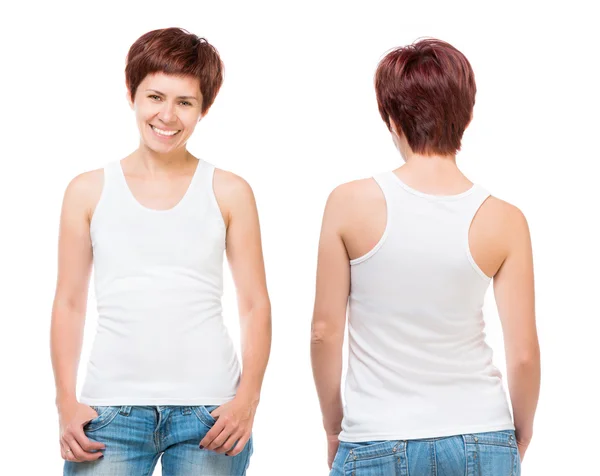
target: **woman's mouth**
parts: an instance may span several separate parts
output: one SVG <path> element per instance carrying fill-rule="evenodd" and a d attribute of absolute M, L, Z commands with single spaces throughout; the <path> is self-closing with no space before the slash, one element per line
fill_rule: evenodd
<path fill-rule="evenodd" d="M 169 139 L 177 135 L 180 131 L 181 130 L 168 130 L 160 129 L 150 124 L 150 126 L 155 136 L 156 136 L 162 139 Z"/>

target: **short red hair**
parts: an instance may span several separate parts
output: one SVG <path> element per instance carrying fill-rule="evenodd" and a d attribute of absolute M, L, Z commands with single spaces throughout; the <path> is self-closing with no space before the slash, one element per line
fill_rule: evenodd
<path fill-rule="evenodd" d="M 408 46 L 393 49 L 380 62 L 375 73 L 375 89 L 380 114 L 389 129 L 391 120 L 400 134 L 404 134 L 413 152 L 423 154 L 453 155 L 460 150 L 462 136 L 472 116 L 472 112 L 475 102 L 476 86 L 473 71 L 469 62 L 461 52 L 446 42 L 435 39 L 422 39 Z"/>
<path fill-rule="evenodd" d="M 204 39 L 179 28 L 166 28 L 145 33 L 130 47 L 127 57 L 125 72 L 127 86 L 132 102 L 139 85 L 147 75 L 159 72 L 171 75 L 184 76 L 188 75 L 198 78 L 202 95 L 202 112 L 205 113 L 213 103 L 222 84 L 223 78 L 223 64 L 216 49 Z"/>

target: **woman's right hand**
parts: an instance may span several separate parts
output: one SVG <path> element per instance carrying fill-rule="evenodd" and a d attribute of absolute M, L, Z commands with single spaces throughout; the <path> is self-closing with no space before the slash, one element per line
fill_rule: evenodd
<path fill-rule="evenodd" d="M 340 442 L 338 438 L 339 433 L 337 434 L 331 434 L 327 433 L 328 460 L 328 464 L 330 471 L 332 468 L 333 462 L 337 453 L 339 446 Z"/>
<path fill-rule="evenodd" d="M 86 462 L 98 460 L 104 455 L 99 451 L 105 449 L 105 445 L 99 442 L 95 442 L 88 439 L 83 430 L 85 424 L 98 416 L 97 412 L 89 406 L 76 401 L 72 401 L 58 406 L 59 418 L 61 455 L 64 460 L 78 462 Z"/>
<path fill-rule="evenodd" d="M 518 451 L 520 457 L 520 461 L 522 462 L 524 458 L 525 453 L 528 447 L 531 440 L 531 437 L 524 437 L 517 432 L 516 432 L 515 436 L 516 436 Z"/>

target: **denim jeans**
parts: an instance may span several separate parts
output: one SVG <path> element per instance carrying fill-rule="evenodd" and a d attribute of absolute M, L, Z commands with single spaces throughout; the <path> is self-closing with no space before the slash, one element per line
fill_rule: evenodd
<path fill-rule="evenodd" d="M 203 475 L 216 476 L 244 476 L 253 450 L 252 437 L 241 453 L 232 457 L 209 450 L 199 448 L 199 443 L 216 422 L 210 413 L 216 406 L 103 406 L 94 408 L 98 413 L 97 417 L 84 426 L 84 432 L 90 439 L 105 444 L 104 457 L 94 462 L 77 462 L 65 461 L 63 475 L 150 476 L 160 456 L 163 476 L 199 476 Z"/>
<path fill-rule="evenodd" d="M 357 443 L 341 442 L 334 460 L 330 476 L 485 476 L 521 476 L 521 465 L 514 430 L 499 431 L 459 435 L 446 437 L 397 441 L 361 442 Z"/>

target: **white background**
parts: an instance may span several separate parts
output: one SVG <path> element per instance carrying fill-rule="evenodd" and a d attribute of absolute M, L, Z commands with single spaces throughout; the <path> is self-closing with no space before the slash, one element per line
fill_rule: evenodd
<path fill-rule="evenodd" d="M 49 343 L 50 314 L 55 287 L 58 222 L 64 189 L 73 176 L 129 154 L 139 142 L 135 121 L 125 99 L 124 67 L 127 49 L 141 34 L 156 28 L 179 26 L 208 39 L 219 50 L 226 67 L 225 83 L 213 107 L 188 144 L 191 152 L 248 180 L 256 194 L 262 228 L 265 260 L 273 312 L 273 348 L 254 429 L 255 449 L 248 475 L 327 475 L 325 442 L 309 362 L 309 342 L 318 236 L 325 199 L 337 184 L 400 166 L 401 159 L 377 110 L 372 79 L 378 61 L 387 50 L 429 35 L 450 42 L 467 56 L 475 72 L 478 89 L 473 121 L 465 136 L 457 163 L 471 180 L 482 184 L 495 195 L 522 208 L 530 224 L 534 250 L 538 328 L 542 354 L 542 387 L 533 440 L 522 467 L 525 475 L 589 475 L 598 424 L 598 274 L 598 130 L 599 91 L 597 22 L 585 2 L 486 2 L 304 2 L 121 2 L 117 5 L 83 2 L 28 2 L 2 7 L 0 101 L 0 232 L 2 413 L 0 474 L 13 475 L 62 475 Z M 502 339 L 492 292 L 486 299 L 487 336 L 497 365 L 505 375 Z M 79 380 L 81 384 L 97 318 L 93 291 L 90 297 Z M 229 279 L 225 291 L 225 317 L 235 341 L 238 337 L 234 290 Z"/>

